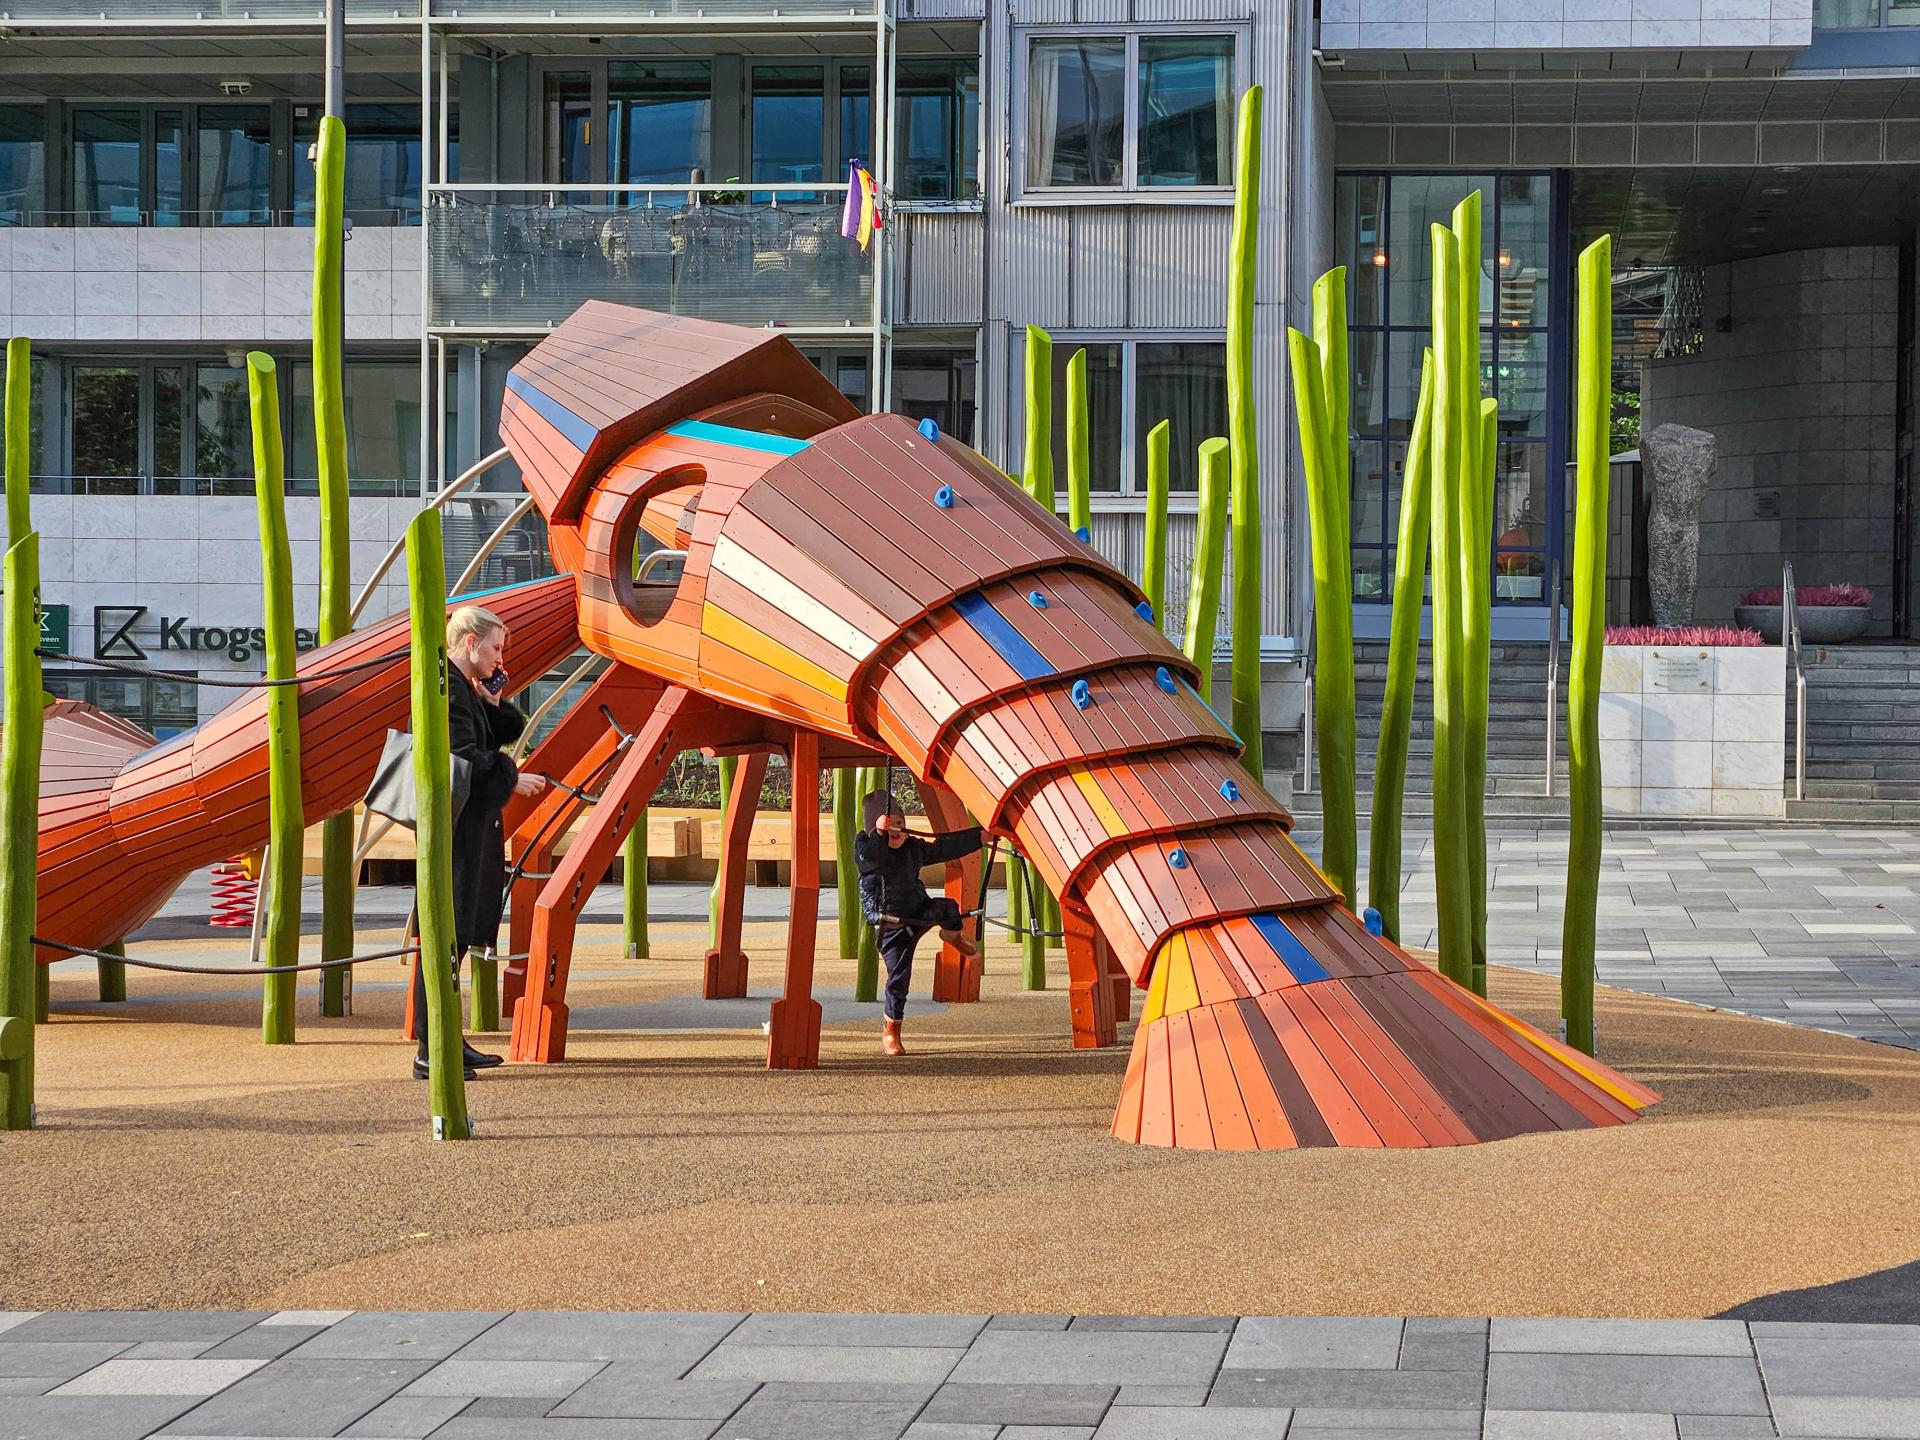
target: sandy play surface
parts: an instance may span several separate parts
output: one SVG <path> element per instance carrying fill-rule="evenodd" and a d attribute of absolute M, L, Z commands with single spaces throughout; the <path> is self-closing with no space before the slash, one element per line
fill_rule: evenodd
<path fill-rule="evenodd" d="M 1604 1059 L 1662 1091 L 1666 1101 L 1632 1127 L 1423 1152 L 1312 1151 L 1235 1157 L 1121 1146 L 1106 1134 L 1127 1051 L 1073 1052 L 1068 1041 L 1063 960 L 1051 994 L 1019 994 L 1010 950 L 997 947 L 981 1004 L 909 1015 L 907 1061 L 881 1059 L 877 1018 L 827 1027 L 818 1073 L 767 1073 L 758 1031 L 573 1034 L 566 1064 L 487 1071 L 467 1091 L 481 1134 L 470 1146 L 429 1141 L 424 1086 L 408 1078 L 397 966 L 364 967 L 352 1020 L 320 1021 L 304 991 L 297 1047 L 261 1047 L 256 993 L 231 983 L 131 972 L 132 1004 L 61 1015 L 39 1034 L 41 1131 L 0 1137 L 0 1206 L 20 1221 L 0 1252 L 0 1308 L 258 1306 L 333 1308 L 613 1308 L 1127 1312 L 1706 1315 L 1769 1292 L 1830 1282 L 1920 1258 L 1920 1055 L 1608 990 L 1599 1003 Z M 575 1007 L 657 1001 L 698 989 L 699 929 L 658 926 L 653 962 L 615 961 L 609 928 L 585 929 L 571 997 Z M 1552 982 L 1500 970 L 1493 998 L 1543 1027 L 1555 1023 Z M 780 925 L 748 926 L 755 988 L 777 984 Z M 94 999 L 91 973 L 56 976 L 54 1004 Z M 821 989 L 850 986 L 851 965 L 824 961 Z"/>

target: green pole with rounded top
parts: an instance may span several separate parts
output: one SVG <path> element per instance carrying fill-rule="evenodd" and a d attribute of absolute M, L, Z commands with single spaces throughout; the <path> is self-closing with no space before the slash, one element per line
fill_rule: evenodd
<path fill-rule="evenodd" d="M 1164 631 L 1166 620 L 1168 503 L 1170 484 L 1170 421 L 1162 419 L 1148 433 L 1146 443 L 1146 502 L 1142 586 L 1153 613 L 1153 624 Z"/>
<path fill-rule="evenodd" d="M 1462 601 L 1458 626 L 1461 700 L 1460 789 L 1467 851 L 1470 940 L 1469 987 L 1484 994 L 1486 935 L 1486 872 L 1485 803 L 1488 733 L 1492 548 L 1492 471 L 1497 451 L 1497 426 L 1488 425 L 1482 395 L 1482 194 L 1476 189 L 1456 204 L 1452 218 L 1458 240 L 1459 291 L 1455 311 L 1465 412 L 1460 477 L 1462 530 L 1459 551 Z"/>
<path fill-rule="evenodd" d="M 25 1130 L 34 1124 L 34 1027 L 41 1005 L 46 967 L 38 964 L 32 939 L 36 918 L 39 783 L 44 720 L 39 642 L 38 536 L 29 530 L 14 535 L 4 558 L 4 596 L 0 598 L 0 625 L 4 630 L 5 716 L 0 735 L 0 832 L 8 850 L 0 866 L 0 1129 Z M 9 522 L 16 518 L 13 480 L 16 397 L 9 382 L 7 404 Z"/>
<path fill-rule="evenodd" d="M 472 1135 L 464 1091 L 464 1060 L 457 985 L 452 966 L 456 943 L 452 885 L 451 759 L 449 729 L 449 663 L 446 647 L 445 565 L 440 511 L 427 508 L 416 515 L 407 530 L 410 627 L 410 696 L 414 778 L 417 796 L 416 879 L 421 969 L 426 999 L 429 1106 L 435 1139 L 464 1140 Z"/>
<path fill-rule="evenodd" d="M 1053 476 L 1051 410 L 1052 343 L 1047 331 L 1029 324 L 1026 329 L 1024 381 L 1024 451 L 1022 481 L 1030 496 L 1052 513 L 1057 503 Z"/>
<path fill-rule="evenodd" d="M 300 775 L 299 696 L 295 685 L 269 685 L 266 695 L 270 794 L 270 831 L 262 898 L 266 907 L 262 930 L 262 955 L 265 966 L 293 966 L 299 959 L 304 830 Z M 262 351 L 247 353 L 258 525 L 262 552 L 266 677 L 270 682 L 294 679 L 296 661 L 292 568 L 285 512 L 285 482 L 275 361 Z M 295 1037 L 296 975 L 288 973 L 263 976 L 262 1039 L 267 1044 L 291 1044 Z"/>
<path fill-rule="evenodd" d="M 1215 436 L 1198 446 L 1198 502 L 1193 563 L 1189 586 L 1184 651 L 1199 670 L 1198 690 L 1203 700 L 1210 700 L 1218 610 L 1224 569 L 1229 488 L 1229 441 Z"/>
<path fill-rule="evenodd" d="M 31 341 L 25 336 L 15 336 L 8 341 L 5 400 L 5 481 L 9 545 L 16 543 L 32 531 L 30 484 L 31 388 Z"/>
<path fill-rule="evenodd" d="M 313 411 L 320 506 L 320 593 L 318 639 L 324 645 L 344 637 L 351 629 L 352 582 L 343 363 L 344 211 L 345 128 L 338 114 L 327 114 L 321 118 L 315 159 L 314 258 L 311 306 Z M 322 912 L 320 951 L 322 959 L 343 959 L 354 952 L 354 814 L 349 810 L 321 822 Z M 343 1017 L 350 1009 L 351 969 L 343 966 L 319 972 L 320 1014 Z M 481 962 L 475 962 L 475 1006 L 479 1009 Z"/>
<path fill-rule="evenodd" d="M 1257 434 L 1252 349 L 1260 189 L 1262 86 L 1249 86 L 1239 106 L 1226 332 L 1228 435 L 1230 449 L 1233 582 L 1231 602 L 1232 652 L 1230 687 L 1232 724 L 1243 744 L 1242 763 L 1255 781 L 1264 780 L 1261 703 L 1262 559 Z"/>
<path fill-rule="evenodd" d="M 1084 532 L 1090 537 L 1091 518 L 1090 495 L 1090 446 L 1086 351 L 1081 347 L 1069 360 L 1066 373 L 1067 391 L 1066 450 L 1069 526 L 1079 533 Z"/>

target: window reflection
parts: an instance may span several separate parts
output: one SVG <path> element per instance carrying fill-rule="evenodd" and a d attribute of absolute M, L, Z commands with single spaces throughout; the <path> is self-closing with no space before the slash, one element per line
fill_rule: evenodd
<path fill-rule="evenodd" d="M 1123 150 L 1125 133 L 1126 43 L 1124 39 L 1037 39 L 1032 44 L 1028 80 L 1029 133 L 1027 147 L 1027 184 L 1032 187 L 1119 186 L 1124 180 Z"/>
<path fill-rule="evenodd" d="M 267 106 L 200 106 L 196 155 L 199 183 L 199 207 L 209 223 L 223 225 L 264 225 L 269 223 L 271 150 L 270 112 Z"/>
<path fill-rule="evenodd" d="M 755 66 L 752 72 L 751 124 L 751 178 L 754 182 L 792 184 L 824 180 L 825 70 L 820 66 Z"/>
<path fill-rule="evenodd" d="M 706 175 L 710 166 L 712 118 L 712 66 L 710 61 L 617 62 L 608 66 L 609 133 L 613 146 L 608 181 L 615 184 L 683 183 L 691 180 L 696 170 Z"/>
<path fill-rule="evenodd" d="M 1064 498 L 1067 460 L 1066 435 L 1067 398 L 1066 369 L 1073 355 L 1083 348 L 1086 352 L 1089 429 L 1090 489 L 1094 493 L 1116 493 L 1122 489 L 1121 465 L 1123 376 L 1120 344 L 1081 344 L 1058 341 L 1053 346 L 1052 447 L 1055 488 Z"/>
<path fill-rule="evenodd" d="M 44 112 L 40 107 L 0 105 L 0 224 L 24 224 L 45 208 L 45 173 Z"/>
<path fill-rule="evenodd" d="M 899 128 L 896 151 L 898 192 L 903 198 L 925 200 L 963 200 L 978 198 L 979 98 L 978 61 L 972 57 L 950 60 L 924 60 L 901 58 L 897 71 Z"/>
<path fill-rule="evenodd" d="M 72 115 L 72 166 L 75 207 L 83 224 L 139 225 L 142 218 L 142 178 L 139 110 L 77 109 Z"/>
<path fill-rule="evenodd" d="M 1233 38 L 1226 35 L 1184 37 L 1144 37 L 1139 38 L 1138 122 L 1140 141 L 1138 184 L 1221 186 L 1231 184 L 1234 104 Z"/>
<path fill-rule="evenodd" d="M 1137 488 L 1145 492 L 1145 436 L 1162 419 L 1170 420 L 1169 490 L 1178 493 L 1198 490 L 1197 449 L 1204 440 L 1227 434 L 1225 346 L 1217 343 L 1140 343 L 1136 348 L 1136 452 L 1138 459 Z"/>

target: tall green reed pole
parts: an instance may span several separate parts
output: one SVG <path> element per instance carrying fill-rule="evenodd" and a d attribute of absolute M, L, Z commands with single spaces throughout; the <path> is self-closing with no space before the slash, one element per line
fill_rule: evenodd
<path fill-rule="evenodd" d="M 448 662 L 445 640 L 445 570 L 440 511 L 422 510 L 408 526 L 407 541 L 411 646 L 410 698 L 418 817 L 416 837 L 420 962 L 426 993 L 430 1108 L 435 1139 L 465 1140 L 473 1133 L 466 1107 L 458 993 L 452 965 L 456 942 L 452 889 L 451 765 L 449 731 Z"/>
<path fill-rule="evenodd" d="M 1052 341 L 1046 330 L 1029 324 L 1026 331 L 1023 481 L 1031 497 L 1053 514 L 1058 504 L 1052 457 Z M 1023 938 L 1023 983 L 1028 990 L 1046 988 L 1045 949 L 1059 946 L 1058 935 L 1029 934 Z M 1043 883 L 1034 885 L 1039 911 L 1036 928 L 1042 932 L 1058 932 L 1063 928 L 1058 921 L 1058 902 Z M 1073 458 L 1069 451 L 1069 485 L 1073 482 Z M 1080 370 L 1084 385 L 1084 362 Z"/>
<path fill-rule="evenodd" d="M 837 921 L 840 954 L 843 959 L 856 959 L 858 951 L 862 921 L 858 897 L 858 878 L 854 847 L 859 818 L 859 770 L 853 767 L 841 767 L 833 773 L 833 819 L 835 842 Z"/>
<path fill-rule="evenodd" d="M 644 810 L 623 844 L 623 902 L 622 915 L 623 945 L 628 959 L 650 959 L 648 879 L 649 850 L 647 818 Z M 480 1028 L 476 1019 L 475 1029 Z"/>
<path fill-rule="evenodd" d="M 39 781 L 44 719 L 39 655 L 38 535 L 27 530 L 15 532 L 4 559 L 4 597 L 0 597 L 0 625 L 4 630 L 5 716 L 0 735 L 0 834 L 8 848 L 0 866 L 0 1130 L 25 1130 L 34 1124 L 35 1027 L 43 967 L 37 963 L 32 938 L 36 920 Z M 18 518 L 14 498 L 15 398 L 13 390 L 14 357 L 11 352 L 7 408 L 9 522 Z"/>
<path fill-rule="evenodd" d="M 1368 903 L 1381 915 L 1385 934 L 1397 942 L 1400 937 L 1399 901 L 1402 877 L 1402 843 L 1405 781 L 1425 595 L 1431 504 L 1432 463 L 1429 451 L 1434 402 L 1433 355 L 1430 348 L 1423 357 L 1419 398 L 1402 481 L 1388 662 L 1374 780 L 1370 839 Z"/>
<path fill-rule="evenodd" d="M 1189 586 L 1184 651 L 1199 670 L 1199 694 L 1210 702 L 1219 604 L 1224 569 L 1230 476 L 1228 440 L 1217 437 L 1202 442 L 1198 449 L 1198 492 L 1194 554 Z"/>
<path fill-rule="evenodd" d="M 1068 361 L 1066 376 L 1067 387 L 1066 454 L 1069 525 L 1084 541 L 1091 538 L 1090 441 L 1086 351 L 1082 347 Z"/>
<path fill-rule="evenodd" d="M 1146 443 L 1146 502 L 1142 586 L 1153 614 L 1153 623 L 1164 630 L 1166 619 L 1168 498 L 1170 483 L 1170 421 L 1162 419 L 1148 433 Z"/>
<path fill-rule="evenodd" d="M 1260 645 L 1262 627 L 1259 471 L 1252 349 L 1260 186 L 1262 87 L 1254 84 L 1243 94 L 1239 108 L 1226 335 L 1228 422 L 1231 468 L 1231 513 L 1233 558 L 1231 700 L 1232 723 L 1243 744 L 1242 763 L 1255 781 L 1263 781 Z"/>
<path fill-rule="evenodd" d="M 315 162 L 314 259 L 311 307 L 313 405 L 320 507 L 320 594 L 318 637 L 323 646 L 349 634 L 352 586 L 343 368 L 344 207 L 345 129 L 338 115 L 321 118 Z M 349 810 L 321 822 L 322 913 L 320 952 L 322 959 L 341 959 L 353 954 L 354 918 L 353 812 Z M 343 966 L 319 972 L 320 1014 L 343 1017 L 350 1009 L 351 969 Z M 475 964 L 477 996 L 480 965 Z"/>
<path fill-rule="evenodd" d="M 269 685 L 266 695 L 270 800 L 270 831 L 265 873 L 261 877 L 266 911 L 262 928 L 262 956 L 267 967 L 293 966 L 299 962 L 304 834 L 300 771 L 299 699 L 295 685 Z M 262 551 L 266 678 L 274 682 L 294 679 L 296 659 L 292 569 L 285 510 L 285 482 L 275 363 L 270 355 L 255 350 L 247 355 L 258 524 Z M 296 974 L 284 973 L 263 976 L 262 1039 L 266 1044 L 291 1044 L 295 1038 Z"/>
<path fill-rule="evenodd" d="M 1611 238 L 1604 235 L 1580 254 L 1578 265 L 1577 385 L 1575 414 L 1576 496 L 1568 718 L 1571 825 L 1561 971 L 1561 1009 L 1567 1043 L 1588 1054 L 1595 1053 L 1594 999 L 1596 918 L 1602 841 L 1602 778 L 1598 736 L 1598 705 L 1603 648 L 1609 482 L 1608 464 L 1612 361 Z"/>
<path fill-rule="evenodd" d="M 1481 310 L 1482 270 L 1482 195 L 1476 189 L 1456 205 L 1452 218 L 1458 242 L 1458 291 L 1453 320 L 1461 359 L 1460 378 L 1465 429 L 1461 442 L 1459 563 L 1461 580 L 1457 657 L 1459 664 L 1461 795 L 1467 852 L 1471 966 L 1466 983 L 1478 993 L 1485 993 L 1486 923 L 1486 871 L 1485 802 L 1488 732 L 1492 541 L 1491 469 L 1495 460 L 1497 425 L 1489 426 L 1482 401 Z"/>

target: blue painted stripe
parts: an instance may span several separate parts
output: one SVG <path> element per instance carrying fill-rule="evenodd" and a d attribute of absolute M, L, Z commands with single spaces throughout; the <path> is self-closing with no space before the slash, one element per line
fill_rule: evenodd
<path fill-rule="evenodd" d="M 1058 672 L 978 591 L 957 598 L 951 603 L 973 629 L 1025 679 L 1040 679 Z"/>
<path fill-rule="evenodd" d="M 1254 926 L 1294 976 L 1299 983 L 1305 984 L 1331 979 L 1330 973 L 1309 954 L 1302 943 L 1276 914 L 1261 914 L 1250 917 Z"/>
<path fill-rule="evenodd" d="M 516 371 L 509 371 L 505 382 L 506 388 L 526 403 L 578 450 L 584 454 L 598 438 L 598 429 L 554 399 Z"/>
<path fill-rule="evenodd" d="M 724 426 L 696 420 L 686 420 L 667 427 L 668 434 L 784 456 L 793 455 L 809 447 L 812 442 Z"/>
<path fill-rule="evenodd" d="M 1208 711 L 1237 742 L 1241 740 L 1232 727 L 1191 684 L 1183 678 L 1180 682 L 1193 698 L 1203 705 Z"/>

